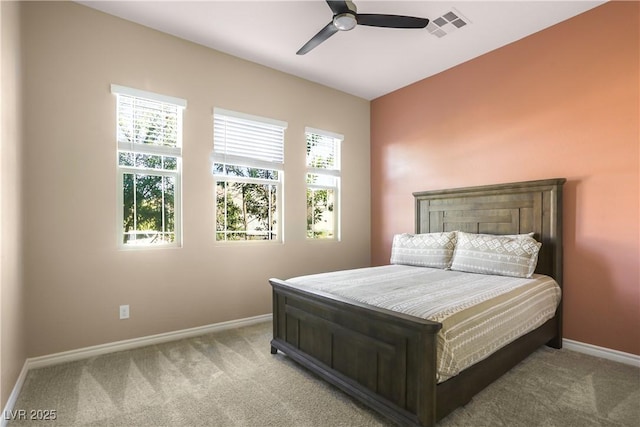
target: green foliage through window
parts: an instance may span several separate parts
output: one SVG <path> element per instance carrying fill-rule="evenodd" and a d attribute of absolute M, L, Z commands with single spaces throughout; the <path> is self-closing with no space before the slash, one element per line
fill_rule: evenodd
<path fill-rule="evenodd" d="M 331 189 L 315 189 L 307 188 L 307 238 L 335 238 L 335 217 L 334 213 L 335 203 L 335 191 Z"/>
<path fill-rule="evenodd" d="M 165 176 L 125 173 L 123 177 L 123 229 L 123 244 L 149 244 L 170 243 L 175 241 L 175 177 Z"/>
<path fill-rule="evenodd" d="M 236 240 L 277 240 L 277 183 L 253 183 L 230 180 L 218 180 L 216 188 L 216 239 L 221 241 Z"/>

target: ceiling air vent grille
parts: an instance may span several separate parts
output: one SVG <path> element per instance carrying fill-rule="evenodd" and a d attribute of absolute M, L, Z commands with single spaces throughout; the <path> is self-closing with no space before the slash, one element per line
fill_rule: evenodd
<path fill-rule="evenodd" d="M 431 21 L 429 23 L 426 28 L 432 34 L 440 38 L 441 38 L 450 33 L 469 24 L 471 22 L 458 11 L 454 9 Z"/>

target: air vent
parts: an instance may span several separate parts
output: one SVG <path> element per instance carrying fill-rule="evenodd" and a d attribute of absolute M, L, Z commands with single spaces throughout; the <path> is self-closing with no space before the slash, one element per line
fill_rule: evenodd
<path fill-rule="evenodd" d="M 440 38 L 441 38 L 448 34 L 469 24 L 471 22 L 466 18 L 457 10 L 454 9 L 431 21 L 430 21 L 426 28 L 432 34 Z"/>

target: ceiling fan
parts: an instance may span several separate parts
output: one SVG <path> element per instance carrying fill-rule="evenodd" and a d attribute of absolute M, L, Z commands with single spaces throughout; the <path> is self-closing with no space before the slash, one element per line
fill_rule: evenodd
<path fill-rule="evenodd" d="M 301 48 L 298 50 L 297 55 L 304 55 L 326 40 L 338 31 L 348 31 L 353 29 L 357 25 L 392 28 L 424 28 L 428 25 L 429 20 L 425 18 L 421 18 L 397 15 L 375 14 L 358 14 L 355 4 L 349 0 L 342 0 L 336 1 L 330 0 L 326 0 L 334 15 L 331 22 L 322 29 Z"/>

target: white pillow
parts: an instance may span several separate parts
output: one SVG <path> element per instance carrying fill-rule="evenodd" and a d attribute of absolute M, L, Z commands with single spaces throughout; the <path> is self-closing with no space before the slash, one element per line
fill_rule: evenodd
<path fill-rule="evenodd" d="M 446 269 L 450 267 L 453 254 L 456 242 L 456 232 L 443 232 L 441 233 L 407 234 L 399 234 L 394 236 L 391 255 L 391 264 L 398 264 L 438 268 Z"/>
<path fill-rule="evenodd" d="M 452 270 L 517 277 L 530 278 L 534 272 L 537 264 L 539 250 L 542 244 L 529 235 L 502 235 L 474 234 L 462 232 L 458 232 L 456 245 L 451 266 Z"/>

